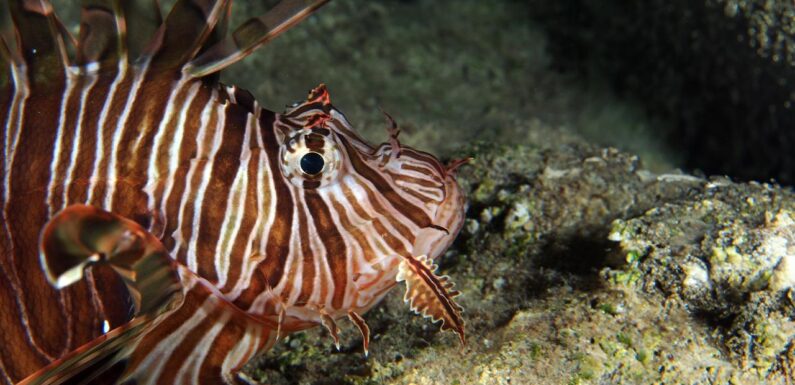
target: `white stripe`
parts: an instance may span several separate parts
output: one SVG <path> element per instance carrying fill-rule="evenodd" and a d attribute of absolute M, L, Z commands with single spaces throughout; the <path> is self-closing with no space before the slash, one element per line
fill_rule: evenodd
<path fill-rule="evenodd" d="M 198 325 L 208 316 L 217 305 L 211 296 L 204 300 L 201 306 L 195 311 L 191 317 L 154 347 L 141 362 L 130 377 L 138 379 L 139 376 L 147 381 L 140 382 L 142 384 L 155 384 L 171 354 L 173 354 L 173 349 L 179 346 L 183 339 Z M 144 371 L 147 373 L 141 373 L 138 371 Z"/>
<path fill-rule="evenodd" d="M 206 156 L 206 160 L 204 168 L 202 172 L 200 184 L 193 201 L 194 208 L 191 238 L 188 245 L 188 268 L 194 272 L 198 271 L 197 257 L 199 228 L 201 220 L 202 212 L 201 208 L 205 197 L 206 190 L 209 184 L 211 177 L 216 154 L 222 143 L 225 129 L 225 124 L 226 110 L 225 106 L 221 106 L 217 109 L 218 113 L 218 119 L 216 124 L 214 136 L 212 140 L 210 152 Z M 200 159 L 205 157 L 200 155 Z"/>
<path fill-rule="evenodd" d="M 373 215 L 378 222 L 392 235 L 401 242 L 406 250 L 411 250 L 413 245 L 405 238 L 392 226 L 391 222 L 384 219 L 391 216 L 409 228 L 409 231 L 415 234 L 420 230 L 405 214 L 394 208 L 391 204 L 382 194 L 378 193 L 378 189 L 367 179 L 356 174 L 353 178 L 345 178 L 346 183 L 350 189 L 357 196 L 359 205 L 366 211 L 371 213 L 375 213 L 375 209 L 371 206 L 369 197 L 364 189 L 363 185 L 368 185 L 371 191 L 375 192 L 373 195 L 380 205 L 385 208 L 389 212 L 381 214 Z M 377 235 L 377 231 L 373 230 L 372 233 Z M 392 250 L 389 246 L 388 250 Z"/>
<path fill-rule="evenodd" d="M 13 163 L 22 129 L 22 124 L 26 107 L 26 101 L 30 94 L 27 82 L 27 67 L 12 65 L 10 70 L 15 87 L 15 91 L 9 111 L 9 121 L 6 125 L 5 140 L 5 163 L 3 167 L 4 187 L 2 199 L 3 203 L 3 218 L 9 218 L 9 196 Z M 25 307 L 21 302 L 21 298 L 17 294 L 18 301 L 17 305 L 21 315 L 21 322 L 26 331 L 32 331 Z M 38 346 L 31 336 L 29 332 L 25 332 L 25 337 L 29 345 L 35 348 L 39 355 L 50 360 L 55 359 Z M 3 220 L 3 226 L 8 238 L 11 249 L 6 251 L 11 255 L 16 255 L 14 244 L 8 221 Z M 9 272 L 9 276 L 13 278 L 8 280 L 16 293 L 22 293 L 22 285 L 17 275 Z"/>
<path fill-rule="evenodd" d="M 47 197 L 46 200 L 48 208 L 48 217 L 52 217 L 55 211 L 55 203 L 53 200 L 55 196 L 55 189 L 60 185 L 65 187 L 65 184 L 59 183 L 59 179 L 65 179 L 65 175 L 59 178 L 57 171 L 59 167 L 64 136 L 63 132 L 65 127 L 68 102 L 77 83 L 75 74 L 71 71 L 67 70 L 66 85 L 61 104 L 58 126 L 56 130 L 55 139 L 55 145 L 53 151 L 53 157 L 50 164 L 50 174 Z M 65 198 L 62 204 L 66 204 Z M 62 209 L 62 206 L 57 209 Z M 64 190 L 64 197 L 66 195 Z"/>
<path fill-rule="evenodd" d="M 155 193 L 156 186 L 163 180 L 157 166 L 161 157 L 161 148 L 163 145 L 170 121 L 175 113 L 176 107 L 180 107 L 179 118 L 175 127 L 177 131 L 173 136 L 168 138 L 172 144 L 181 142 L 183 121 L 182 119 L 189 108 L 191 100 L 199 86 L 198 82 L 193 84 L 182 104 L 176 103 L 174 99 L 181 93 L 181 89 L 185 85 L 185 81 L 181 79 L 174 86 L 169 96 L 166 109 L 155 132 L 150 154 L 146 177 L 146 183 L 143 188 L 148 197 L 148 210 L 153 213 L 157 210 Z M 133 148 L 137 150 L 144 135 L 142 131 L 142 135 L 137 138 Z M 169 151 L 165 156 L 170 156 L 172 151 Z M 167 160 L 171 161 L 171 157 Z"/>
<path fill-rule="evenodd" d="M 330 214 L 335 226 L 342 237 L 345 244 L 346 256 L 345 254 L 346 266 L 346 273 L 348 284 L 352 281 L 354 274 L 354 259 L 362 254 L 356 252 L 359 248 L 357 241 L 347 229 L 342 224 L 339 214 L 331 203 L 328 195 L 335 194 L 334 190 L 328 189 L 326 190 L 320 190 L 320 195 L 329 210 Z M 351 308 L 350 303 L 355 297 L 355 285 L 347 284 L 345 290 L 343 297 L 342 309 L 346 309 Z M 332 308 L 332 303 L 328 303 L 328 307 Z"/>
<path fill-rule="evenodd" d="M 260 335 L 263 330 L 263 327 L 253 327 L 247 326 L 245 334 L 243 336 L 227 354 L 221 366 L 221 372 L 225 375 L 232 375 L 232 370 L 237 369 L 248 361 L 256 353 L 256 348 L 260 340 Z"/>
<path fill-rule="evenodd" d="M 171 235 L 175 242 L 174 248 L 171 251 L 171 255 L 176 256 L 178 252 L 186 241 L 183 235 L 182 226 L 185 222 L 185 215 L 186 207 L 190 199 L 193 187 L 192 181 L 201 161 L 204 156 L 206 138 L 208 134 L 208 123 L 217 111 L 215 104 L 211 102 L 209 108 L 203 108 L 199 123 L 199 129 L 196 138 L 197 149 L 196 150 L 196 158 L 190 160 L 189 168 L 184 181 L 185 185 L 179 203 L 179 207 L 177 223 L 177 227 Z M 209 100 L 216 101 L 217 93 L 214 90 Z M 194 230 L 196 225 L 194 223 Z"/>
<path fill-rule="evenodd" d="M 117 183 L 117 166 L 120 142 L 135 102 L 138 98 L 138 93 L 142 86 L 148 64 L 148 62 L 135 72 L 134 78 L 130 92 L 124 105 L 123 111 L 117 123 L 112 139 L 110 150 L 111 155 L 106 177 L 105 183 L 108 188 L 104 200 L 103 207 L 108 210 L 112 210 L 113 206 L 113 198 Z"/>
<path fill-rule="evenodd" d="M 98 174 L 101 165 L 104 160 L 105 155 L 104 146 L 104 133 L 111 105 L 116 96 L 118 85 L 123 82 L 127 75 L 127 68 L 126 60 L 120 60 L 116 77 L 111 84 L 109 91 L 104 100 L 105 101 L 99 115 L 97 127 L 97 138 L 95 150 L 94 162 L 89 180 L 88 191 L 89 191 L 86 203 L 95 203 L 94 191 L 96 186 L 101 180 Z"/>
<path fill-rule="evenodd" d="M 9 118 L 13 120 L 8 123 L 5 132 L 5 154 L 4 158 L 5 162 L 3 170 L 4 181 L 3 202 L 5 202 L 4 211 L 7 214 L 8 195 L 10 190 L 10 180 L 13 158 L 16 153 L 18 143 L 21 131 L 21 126 L 24 116 L 26 101 L 29 96 L 29 89 L 26 82 L 27 76 L 27 72 L 25 66 L 11 66 L 11 73 L 15 88 L 15 93 L 11 104 Z M 4 222 L 7 228 L 7 221 Z"/>
<path fill-rule="evenodd" d="M 227 198 L 226 208 L 216 249 L 215 266 L 219 281 L 217 286 L 222 289 L 227 282 L 232 250 L 242 224 L 243 219 L 246 214 L 244 211 L 247 198 L 249 164 L 252 154 L 250 147 L 252 127 L 257 127 L 253 124 L 252 119 L 248 119 L 246 124 L 240 157 L 240 165 Z M 249 255 L 237 256 L 239 260 L 245 260 Z M 248 213 L 252 216 L 257 213 Z"/>
<path fill-rule="evenodd" d="M 215 322 L 207 333 L 203 335 L 202 339 L 194 346 L 189 355 L 185 357 L 175 377 L 175 384 L 200 384 L 198 376 L 201 370 L 203 362 L 210 350 L 217 336 L 229 321 L 230 315 L 228 311 L 223 311 L 220 318 Z M 217 306 L 224 306 L 218 302 L 221 300 L 212 296 L 210 297 Z M 175 368 L 169 368 L 170 371 Z"/>
<path fill-rule="evenodd" d="M 188 112 L 201 87 L 201 82 L 196 81 L 191 86 L 176 124 L 176 130 L 172 137 L 168 138 L 170 145 L 166 156 L 168 156 L 168 168 L 165 175 L 165 188 L 161 197 L 159 205 L 156 202 L 157 198 L 154 194 L 157 183 L 163 179 L 157 170 L 157 166 L 161 152 L 159 150 L 165 140 L 165 134 L 167 130 L 167 120 L 162 121 L 155 138 L 154 151 L 149 165 L 148 176 L 149 174 L 148 183 L 145 189 L 149 196 L 149 208 L 151 212 L 156 212 L 159 210 L 165 212 L 168 199 L 174 187 L 176 176 L 181 160 L 179 155 L 182 147 L 185 126 Z M 172 112 L 167 111 L 168 115 Z"/>
<path fill-rule="evenodd" d="M 290 236 L 290 250 L 282 271 L 282 274 L 277 285 L 273 290 L 278 296 L 278 298 L 284 298 L 284 294 L 288 287 L 294 288 L 302 283 L 303 264 L 302 261 L 301 240 L 299 232 L 299 220 L 297 211 L 298 203 L 294 197 L 294 201 L 297 210 L 293 210 L 293 219 L 291 223 Z M 298 296 L 297 290 L 290 290 L 290 297 L 285 300 L 285 306 L 289 307 L 295 304 Z M 293 279 L 285 279 L 289 277 L 293 272 L 294 276 Z M 266 256 L 266 258 L 276 258 L 276 256 Z"/>
<path fill-rule="evenodd" d="M 274 204 L 273 185 L 265 186 L 266 180 L 269 180 L 267 170 L 269 170 L 267 154 L 263 149 L 263 142 L 261 134 L 261 128 L 258 123 L 258 110 L 255 105 L 255 114 L 248 119 L 254 123 L 250 123 L 256 128 L 254 132 L 257 144 L 258 167 L 255 181 L 257 188 L 256 192 L 257 196 L 257 213 L 248 213 L 248 215 L 255 215 L 256 220 L 249 235 L 243 261 L 245 262 L 241 268 L 241 275 L 231 291 L 227 295 L 228 300 L 233 301 L 238 298 L 243 291 L 249 287 L 252 274 L 257 266 L 262 260 L 265 252 L 259 248 L 255 254 L 253 249 L 255 247 L 254 242 L 257 236 L 267 239 L 266 226 L 274 217 L 275 209 L 271 206 Z M 271 207 L 265 207 L 265 188 L 269 188 L 269 198 L 268 203 Z M 251 258 L 256 254 L 260 258 Z"/>
<path fill-rule="evenodd" d="M 90 90 L 95 86 L 99 76 L 93 76 L 92 74 L 90 84 L 84 88 L 81 94 L 81 101 L 78 114 L 79 114 L 72 147 L 70 155 L 70 161 L 68 170 L 63 185 L 63 202 L 64 208 L 68 203 L 68 188 L 72 181 L 73 180 L 77 162 L 77 157 L 79 154 L 80 138 L 82 135 L 84 118 L 86 114 L 86 110 L 87 96 Z"/>

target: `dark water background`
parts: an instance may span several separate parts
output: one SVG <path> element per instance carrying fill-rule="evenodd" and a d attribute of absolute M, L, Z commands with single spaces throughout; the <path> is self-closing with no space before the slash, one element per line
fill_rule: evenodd
<path fill-rule="evenodd" d="M 658 172 L 680 167 L 689 172 L 727 175 L 742 180 L 775 180 L 788 185 L 795 181 L 795 3 L 783 0 L 655 0 L 637 1 L 603 0 L 522 1 L 442 0 L 333 0 L 310 18 L 225 73 L 224 81 L 252 90 L 264 106 L 279 111 L 285 105 L 302 98 L 309 89 L 322 82 L 329 86 L 333 101 L 366 136 L 377 142 L 386 137 L 381 108 L 393 115 L 404 129 L 403 139 L 407 143 L 449 157 L 477 140 L 532 145 L 548 136 L 576 134 L 601 145 L 616 146 L 639 154 L 647 166 Z M 241 0 L 234 2 L 232 26 L 266 11 L 275 1 Z M 58 0 L 55 7 L 75 27 L 78 13 L 75 1 Z M 165 10 L 174 0 L 160 1 Z"/>
<path fill-rule="evenodd" d="M 247 69 L 227 76 L 228 80 L 251 86 L 265 104 L 276 108 L 287 97 L 297 97 L 316 82 L 327 82 L 338 105 L 369 132 L 382 121 L 377 108 L 382 107 L 404 123 L 411 143 L 446 154 L 474 140 L 522 143 L 538 139 L 527 132 L 540 125 L 555 131 L 576 132 L 599 144 L 616 146 L 641 154 L 646 164 L 659 171 L 674 167 L 710 174 L 725 174 L 739 179 L 776 180 L 789 185 L 795 182 L 795 42 L 795 3 L 784 1 L 649 0 L 640 2 L 571 0 L 557 1 L 455 1 L 447 0 L 365 1 L 335 0 L 314 16 L 245 63 Z M 238 1 L 240 7 L 257 10 L 257 6 Z"/>

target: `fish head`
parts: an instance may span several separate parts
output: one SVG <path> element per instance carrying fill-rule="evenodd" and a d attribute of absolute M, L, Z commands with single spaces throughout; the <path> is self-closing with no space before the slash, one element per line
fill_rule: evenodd
<path fill-rule="evenodd" d="M 349 273 L 355 287 L 370 289 L 374 295 L 364 297 L 376 299 L 394 285 L 399 263 L 404 259 L 423 255 L 433 259 L 444 253 L 454 240 L 463 223 L 465 199 L 452 170 L 431 154 L 401 145 L 397 140 L 397 126 L 388 114 L 390 140 L 375 147 L 357 134 L 343 114 L 331 105 L 327 88 L 322 85 L 311 91 L 306 101 L 293 106 L 277 118 L 276 126 L 281 145 L 280 154 L 282 176 L 292 188 L 294 196 L 307 203 L 307 212 L 313 225 L 307 235 L 309 242 L 343 244 L 342 250 L 350 261 Z M 334 231 L 324 231 L 323 222 L 333 225 Z"/>

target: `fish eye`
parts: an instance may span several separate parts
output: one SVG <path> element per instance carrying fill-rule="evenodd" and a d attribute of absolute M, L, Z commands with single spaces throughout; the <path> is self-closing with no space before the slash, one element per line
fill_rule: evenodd
<path fill-rule="evenodd" d="M 300 167 L 303 172 L 308 175 L 313 176 L 318 174 L 323 171 L 325 165 L 325 161 L 322 155 L 315 152 L 307 152 L 300 160 Z"/>
<path fill-rule="evenodd" d="M 287 139 L 280 147 L 280 164 L 282 175 L 288 179 L 292 185 L 304 189 L 315 189 L 330 185 L 336 181 L 343 165 L 342 158 L 342 153 L 334 137 L 329 130 L 315 132 L 310 129 L 306 129 L 295 134 Z"/>

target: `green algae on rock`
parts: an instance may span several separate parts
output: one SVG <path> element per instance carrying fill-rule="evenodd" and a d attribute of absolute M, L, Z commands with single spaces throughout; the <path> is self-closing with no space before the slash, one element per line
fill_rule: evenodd
<path fill-rule="evenodd" d="M 608 270 L 604 274 L 613 277 L 633 270 L 639 272 L 639 281 L 631 283 L 643 292 L 683 301 L 693 313 L 713 326 L 717 346 L 725 350 L 731 361 L 741 369 L 753 371 L 761 379 L 791 379 L 794 359 L 791 348 L 795 334 L 793 298 L 795 250 L 795 196 L 790 190 L 768 184 L 750 183 L 734 183 L 724 180 L 714 180 L 707 183 L 703 193 L 684 201 L 655 208 L 636 218 L 614 221 L 611 239 L 620 243 L 620 250 L 626 254 L 638 254 L 638 261 L 620 270 Z"/>

